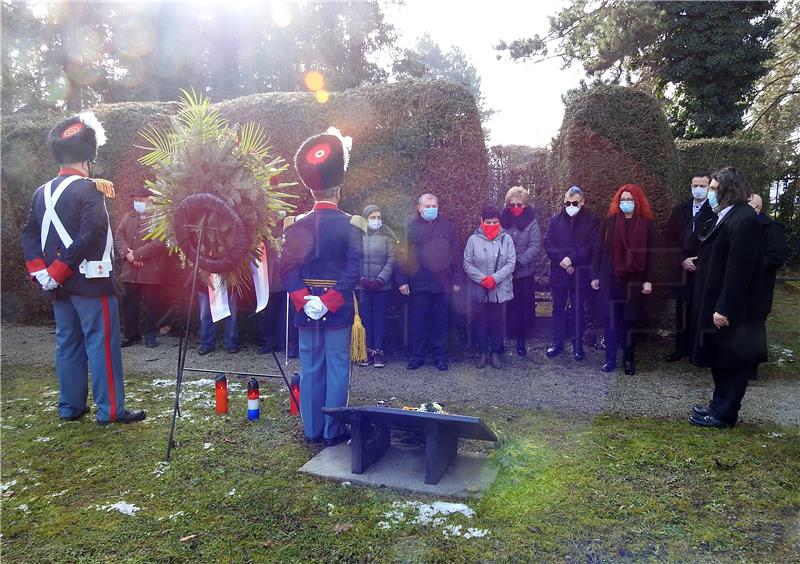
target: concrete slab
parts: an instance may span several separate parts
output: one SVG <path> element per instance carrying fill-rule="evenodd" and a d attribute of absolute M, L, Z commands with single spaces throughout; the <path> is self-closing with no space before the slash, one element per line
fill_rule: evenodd
<path fill-rule="evenodd" d="M 497 474 L 497 469 L 485 455 L 474 453 L 459 453 L 451 463 L 437 485 L 425 484 L 424 447 L 403 445 L 393 443 L 386 453 L 362 474 L 351 474 L 350 445 L 344 444 L 324 449 L 300 468 L 301 472 L 339 481 L 347 481 L 377 487 L 385 487 L 441 496 L 468 497 L 478 496 L 492 484 Z"/>

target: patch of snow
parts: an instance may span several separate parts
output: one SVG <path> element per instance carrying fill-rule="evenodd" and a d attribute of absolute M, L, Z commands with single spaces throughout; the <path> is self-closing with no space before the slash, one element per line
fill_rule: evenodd
<path fill-rule="evenodd" d="M 123 501 L 112 504 L 101 506 L 96 504 L 95 509 L 102 511 L 104 510 L 108 512 L 115 510 L 125 515 L 131 516 L 141 509 L 140 508 L 132 504 Z"/>
<path fill-rule="evenodd" d="M 157 477 L 161 477 L 166 473 L 169 468 L 169 463 L 163 462 L 165 461 L 161 461 L 157 463 L 155 468 L 152 474 Z"/>
<path fill-rule="evenodd" d="M 236 488 L 234 488 L 227 492 L 226 497 L 228 497 L 232 496 L 236 494 Z"/>
<path fill-rule="evenodd" d="M 214 444 L 206 442 L 208 443 L 203 443 L 203 450 L 208 450 L 212 448 L 213 445 Z"/>
<path fill-rule="evenodd" d="M 467 539 L 472 538 L 482 538 L 486 536 L 490 531 L 483 529 L 472 528 L 468 528 L 466 533 L 462 536 Z"/>
<path fill-rule="evenodd" d="M 48 442 L 52 440 L 52 437 L 37 437 L 35 440 L 35 442 Z"/>
<path fill-rule="evenodd" d="M 487 535 L 489 531 L 484 529 L 470 528 L 463 532 L 463 525 L 447 524 L 448 516 L 460 514 L 469 519 L 476 515 L 473 509 L 463 503 L 437 502 L 426 504 L 415 501 L 392 503 L 392 510 L 383 513 L 383 519 L 376 524 L 379 529 L 389 529 L 397 525 L 408 523 L 415 525 L 435 527 L 443 526 L 442 531 L 446 537 L 480 538 Z M 412 513 L 408 518 L 407 513 Z"/>
<path fill-rule="evenodd" d="M 65 489 L 60 492 L 51 494 L 50 497 L 55 498 L 63 495 L 69 491 L 69 489 Z"/>
<path fill-rule="evenodd" d="M 0 491 L 4 492 L 10 488 L 17 484 L 17 480 L 15 479 L 8 482 L 1 484 L 0 485 Z"/>
<path fill-rule="evenodd" d="M 29 512 L 29 508 L 27 504 L 21 504 L 18 506 L 21 512 L 25 513 Z"/>
<path fill-rule="evenodd" d="M 175 513 L 170 515 L 168 519 L 173 520 L 180 516 L 184 515 L 186 513 L 183 511 L 179 511 Z"/>

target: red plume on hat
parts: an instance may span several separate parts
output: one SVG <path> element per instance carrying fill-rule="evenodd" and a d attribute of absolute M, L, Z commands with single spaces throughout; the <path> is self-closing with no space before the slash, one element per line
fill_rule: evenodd
<path fill-rule="evenodd" d="M 302 182 L 309 189 L 319 191 L 326 190 L 341 185 L 346 170 L 349 162 L 349 156 L 352 145 L 352 138 L 343 136 L 337 128 L 331 126 L 325 133 L 312 136 L 304 141 L 295 155 L 295 167 Z"/>
<path fill-rule="evenodd" d="M 92 112 L 83 112 L 59 123 L 50 132 L 48 136 L 48 142 L 55 159 L 59 163 L 75 163 L 87 161 L 92 161 L 96 160 L 97 147 L 102 146 L 106 141 L 106 136 L 102 125 L 97 119 Z"/>

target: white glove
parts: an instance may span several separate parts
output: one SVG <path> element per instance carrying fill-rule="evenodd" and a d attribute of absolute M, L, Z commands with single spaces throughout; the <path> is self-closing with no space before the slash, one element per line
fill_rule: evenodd
<path fill-rule="evenodd" d="M 59 283 L 57 282 L 48 274 L 44 283 L 40 282 L 44 291 L 50 291 L 55 289 L 59 287 Z"/>
<path fill-rule="evenodd" d="M 40 284 L 40 285 L 44 285 L 50 277 L 49 272 L 45 269 L 43 269 L 32 273 L 31 276 L 35 277 Z"/>
<path fill-rule="evenodd" d="M 328 309 L 318 296 L 305 296 L 306 303 L 304 306 L 304 311 L 308 317 L 314 320 L 318 320 L 324 316 L 329 311 Z"/>

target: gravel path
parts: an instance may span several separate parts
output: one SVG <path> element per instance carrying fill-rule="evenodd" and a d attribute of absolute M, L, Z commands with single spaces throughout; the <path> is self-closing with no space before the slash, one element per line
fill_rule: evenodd
<path fill-rule="evenodd" d="M 355 367 L 352 379 L 352 395 L 370 401 L 397 397 L 399 401 L 417 404 L 431 400 L 449 404 L 465 404 L 480 409 L 505 406 L 587 414 L 609 413 L 639 416 L 685 418 L 692 404 L 707 402 L 711 392 L 711 374 L 682 363 L 671 364 L 640 361 L 637 376 L 626 376 L 620 371 L 610 375 L 599 372 L 603 351 L 587 350 L 587 361 L 577 363 L 567 354 L 555 360 L 545 359 L 543 341 L 531 339 L 528 344 L 537 350 L 524 359 L 507 353 L 505 368 L 500 371 L 490 368 L 476 370 L 470 356 L 463 354 L 461 359 L 451 363 L 449 372 L 441 372 L 428 364 L 414 372 L 406 371 L 404 358 L 389 357 L 387 368 L 381 369 Z M 752 383 L 745 398 L 741 414 L 742 422 L 800 426 L 800 378 L 790 379 L 763 379 Z M 45 327 L 2 325 L 2 363 L 52 365 L 54 354 L 54 329 Z M 174 378 L 177 355 L 177 337 L 161 336 L 159 348 L 149 349 L 140 344 L 122 350 L 126 372 Z M 198 355 L 194 341 L 187 355 L 187 367 L 256 372 L 278 373 L 270 356 L 257 355 L 253 345 L 244 347 L 239 354 L 231 355 L 221 348 L 206 356 Z M 651 357 L 660 359 L 667 349 L 651 345 Z M 298 360 L 290 359 L 286 370 L 289 375 L 298 370 Z"/>

